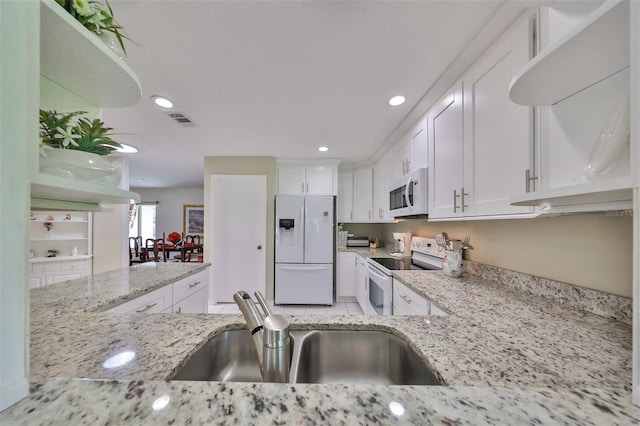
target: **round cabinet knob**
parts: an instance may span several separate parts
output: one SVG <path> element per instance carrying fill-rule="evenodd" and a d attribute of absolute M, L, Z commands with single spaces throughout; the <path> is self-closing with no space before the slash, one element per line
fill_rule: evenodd
<path fill-rule="evenodd" d="M 258 245 L 257 248 L 259 250 L 263 249 L 262 248 L 262 245 Z"/>

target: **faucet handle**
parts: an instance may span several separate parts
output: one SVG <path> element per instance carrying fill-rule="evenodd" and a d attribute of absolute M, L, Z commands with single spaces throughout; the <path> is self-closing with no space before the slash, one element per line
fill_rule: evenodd
<path fill-rule="evenodd" d="M 266 302 L 264 298 L 264 297 L 260 291 L 255 291 L 254 294 L 261 307 L 264 312 L 264 314 L 263 319 L 272 314 L 272 312 Z"/>

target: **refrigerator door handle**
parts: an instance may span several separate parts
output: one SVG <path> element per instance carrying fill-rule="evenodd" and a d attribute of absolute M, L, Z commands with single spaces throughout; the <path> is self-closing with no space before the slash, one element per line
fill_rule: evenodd
<path fill-rule="evenodd" d="M 328 266 L 324 266 L 306 267 L 286 266 L 282 266 L 278 269 L 285 270 L 293 270 L 298 271 L 296 270 L 305 271 L 311 271 L 324 270 L 328 269 Z"/>

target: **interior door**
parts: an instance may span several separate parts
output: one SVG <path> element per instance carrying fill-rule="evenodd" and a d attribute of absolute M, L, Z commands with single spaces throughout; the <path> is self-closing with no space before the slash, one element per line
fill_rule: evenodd
<path fill-rule="evenodd" d="M 211 248 L 213 300 L 217 302 L 233 302 L 233 294 L 241 289 L 251 294 L 255 291 L 266 292 L 266 231 L 267 209 L 267 183 L 265 175 L 211 175 L 211 202 L 210 231 L 207 236 L 212 243 Z"/>

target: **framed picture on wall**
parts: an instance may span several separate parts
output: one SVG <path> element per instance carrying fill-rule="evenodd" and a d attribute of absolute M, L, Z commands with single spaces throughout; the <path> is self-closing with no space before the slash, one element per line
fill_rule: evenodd
<path fill-rule="evenodd" d="M 204 236 L 204 205 L 194 205 L 188 204 L 183 206 L 183 231 L 185 235 L 199 235 L 202 239 Z"/>

